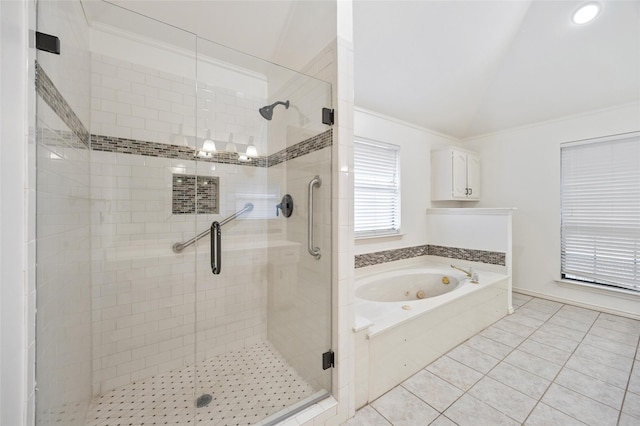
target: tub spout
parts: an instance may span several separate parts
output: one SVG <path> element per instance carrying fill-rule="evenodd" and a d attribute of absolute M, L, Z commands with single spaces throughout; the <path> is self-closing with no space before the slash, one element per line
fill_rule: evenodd
<path fill-rule="evenodd" d="M 452 266 L 450 267 L 465 273 L 468 278 L 471 278 L 470 282 L 474 284 L 478 284 L 479 283 L 479 279 L 478 274 L 473 271 L 473 268 L 470 267 L 468 271 L 461 268 L 457 267 L 454 265 L 449 265 Z"/>
<path fill-rule="evenodd" d="M 464 273 L 470 278 L 473 276 L 473 271 L 471 267 L 469 270 L 469 271 L 463 269 L 455 266 L 455 265 L 452 264 L 451 267 Z"/>

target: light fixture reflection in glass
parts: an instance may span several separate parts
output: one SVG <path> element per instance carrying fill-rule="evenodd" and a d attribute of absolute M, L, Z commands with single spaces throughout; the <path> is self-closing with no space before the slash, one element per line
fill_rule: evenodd
<path fill-rule="evenodd" d="M 184 128 L 183 124 L 179 124 L 178 130 L 177 134 L 174 135 L 172 139 L 172 144 L 177 145 L 184 146 L 188 146 L 188 140 L 185 135 L 184 132 Z"/>
<path fill-rule="evenodd" d="M 591 21 L 597 17 L 601 9 L 600 3 L 587 3 L 576 10 L 572 16 L 572 22 L 579 25 L 585 24 Z"/>
<path fill-rule="evenodd" d="M 227 143 L 225 149 L 226 152 L 235 153 L 237 152 L 237 149 L 235 144 L 233 141 L 233 133 L 230 133 L 228 142 Z"/>
<path fill-rule="evenodd" d="M 202 147 L 202 151 L 209 153 L 211 153 L 216 152 L 216 148 L 215 143 L 211 138 L 211 133 L 209 129 L 207 132 L 207 136 L 203 143 Z"/>
<path fill-rule="evenodd" d="M 258 156 L 257 149 L 253 143 L 253 137 L 252 135 L 249 139 L 249 143 L 246 150 L 246 156 L 249 157 L 254 158 Z"/>

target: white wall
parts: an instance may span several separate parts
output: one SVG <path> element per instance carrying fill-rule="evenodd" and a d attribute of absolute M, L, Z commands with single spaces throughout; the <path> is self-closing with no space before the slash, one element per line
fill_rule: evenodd
<path fill-rule="evenodd" d="M 27 422 L 27 412 L 33 413 L 33 396 L 31 387 L 27 385 L 27 344 L 33 343 L 33 335 L 27 335 L 26 310 L 27 287 L 25 270 L 28 248 L 33 249 L 34 243 L 26 228 L 27 187 L 26 150 L 28 124 L 27 111 L 28 81 L 28 30 L 30 9 L 27 1 L 1 1 L 0 6 L 0 158 L 0 425 L 19 425 Z M 26 408 L 28 400 L 31 408 Z"/>
<path fill-rule="evenodd" d="M 186 136 L 189 146 L 196 146 L 195 135 L 204 140 L 209 130 L 213 139 L 226 142 L 232 132 L 235 143 L 246 145 L 252 137 L 260 155 L 265 155 L 267 122 L 256 112 L 267 100 L 267 81 L 265 75 L 206 57 L 215 45 L 201 40 L 198 44 L 198 56 L 195 55 L 196 37 L 190 34 L 192 51 L 163 44 L 127 33 L 115 34 L 113 28 L 103 27 L 91 30 L 92 62 L 92 100 L 91 133 L 170 144 L 180 144 L 176 139 L 180 134 Z M 155 23 L 160 31 L 170 31 L 178 40 L 190 37 L 177 29 Z M 224 150 L 224 143 L 217 143 L 217 150 Z"/>
<path fill-rule="evenodd" d="M 268 220 L 255 220 L 256 215 L 266 212 L 258 197 L 269 192 L 266 186 L 267 168 L 190 161 L 119 153 L 91 151 L 93 327 L 93 393 L 97 395 L 120 386 L 193 363 L 195 354 L 197 360 L 208 359 L 218 354 L 249 346 L 266 338 L 266 251 L 260 241 L 268 230 L 278 235 L 279 223 L 271 227 Z M 220 177 L 219 214 L 172 214 L 172 173 Z M 256 209 L 224 227 L 223 238 L 223 274 L 213 276 L 209 267 L 209 237 L 178 255 L 171 251 L 172 244 L 190 239 L 207 228 L 213 220 L 221 220 L 243 207 L 246 201 L 254 201 Z M 268 208 L 271 217 L 275 217 L 275 209 Z M 275 196 L 267 207 L 275 206 Z"/>
<path fill-rule="evenodd" d="M 356 240 L 355 254 L 360 254 L 392 249 L 428 244 L 426 208 L 431 207 L 430 194 L 430 174 L 431 150 L 450 145 L 458 145 L 458 140 L 435 132 L 368 111 L 356 109 L 354 119 L 354 137 L 362 137 L 400 146 L 401 190 L 401 235 L 397 236 Z"/>
<path fill-rule="evenodd" d="M 561 287 L 553 281 L 560 278 L 560 143 L 638 130 L 640 126 L 640 105 L 634 104 L 557 120 L 476 138 L 465 141 L 465 146 L 480 153 L 482 163 L 481 172 L 481 184 L 484 195 L 476 207 L 517 207 L 513 217 L 513 268 L 514 272 L 513 283 L 514 288 L 535 294 L 593 307 L 637 315 L 640 311 L 640 302 L 638 298 L 630 299 L 578 289 Z"/>
<path fill-rule="evenodd" d="M 332 260 L 332 320 L 338 327 L 333 329 L 332 340 L 337 355 L 336 370 L 333 375 L 332 394 L 339 402 L 336 416 L 326 424 L 340 424 L 355 413 L 355 354 L 352 327 L 355 316 L 354 295 L 354 279 L 353 210 L 353 146 L 354 124 L 354 79 L 353 8 L 352 1 L 338 1 L 336 11 L 337 37 L 333 54 L 334 61 L 331 71 L 319 73 L 322 75 L 330 75 L 333 91 L 333 103 L 336 110 L 336 124 L 333 128 L 334 136 L 334 144 L 332 150 L 332 215 L 334 219 L 332 230 L 333 255 Z"/>

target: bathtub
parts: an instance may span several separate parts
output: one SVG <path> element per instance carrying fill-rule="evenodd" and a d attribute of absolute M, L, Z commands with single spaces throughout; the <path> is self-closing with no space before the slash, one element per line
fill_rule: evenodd
<path fill-rule="evenodd" d="M 474 283 L 463 273 L 453 269 L 448 264 L 423 261 L 419 264 L 399 262 L 395 267 L 383 269 L 377 267 L 365 268 L 357 273 L 355 290 L 356 336 L 356 403 L 360 407 L 382 395 L 448 351 L 507 314 L 508 306 L 509 277 L 503 273 L 481 269 L 481 265 L 473 269 L 479 276 L 478 283 Z M 450 263 L 466 267 L 469 262 L 452 260 Z"/>
<path fill-rule="evenodd" d="M 356 289 L 356 298 L 377 302 L 399 302 L 426 299 L 439 296 L 454 290 L 461 285 L 465 277 L 461 272 L 447 273 L 439 269 L 429 268 L 411 268 L 387 272 L 382 274 L 376 274 L 360 279 Z"/>

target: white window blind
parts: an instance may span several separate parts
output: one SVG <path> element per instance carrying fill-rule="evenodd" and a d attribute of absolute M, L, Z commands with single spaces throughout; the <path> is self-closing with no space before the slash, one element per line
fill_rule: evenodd
<path fill-rule="evenodd" d="M 562 208 L 561 219 L 561 265 L 563 278 L 622 288 L 640 292 L 640 132 L 582 143 L 564 144 L 561 149 L 562 174 L 561 195 Z"/>
<path fill-rule="evenodd" d="M 357 138 L 354 144 L 354 232 L 356 237 L 374 236 L 398 233 L 400 228 L 400 205 L 399 146 Z"/>

